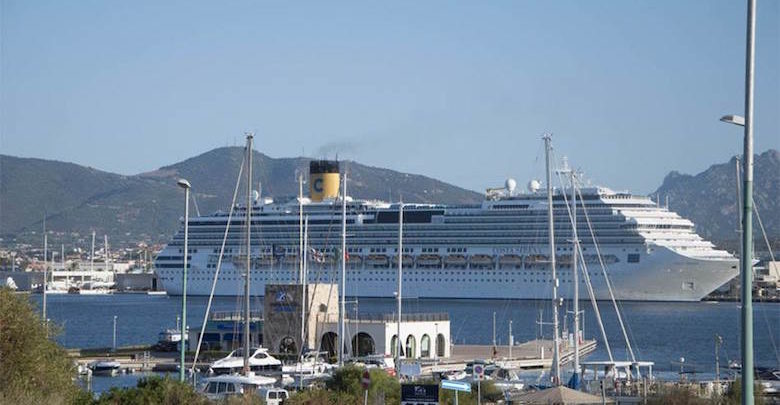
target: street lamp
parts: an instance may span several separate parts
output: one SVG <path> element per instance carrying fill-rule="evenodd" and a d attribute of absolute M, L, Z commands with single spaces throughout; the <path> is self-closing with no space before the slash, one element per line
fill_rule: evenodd
<path fill-rule="evenodd" d="M 721 116 L 720 121 L 744 127 L 745 125 L 745 118 L 739 115 L 726 115 L 722 117 Z"/>
<path fill-rule="evenodd" d="M 186 327 L 186 307 L 187 285 L 188 247 L 188 229 L 189 207 L 189 195 L 191 187 L 190 183 L 184 179 L 178 179 L 177 184 L 185 190 L 185 207 L 184 230 L 183 266 L 182 281 L 182 307 L 181 311 L 182 322 L 180 330 L 181 335 L 180 342 L 180 371 L 179 375 L 181 383 L 185 381 L 185 352 L 186 348 L 185 343 L 186 337 L 185 333 Z"/>
<path fill-rule="evenodd" d="M 742 299 L 741 324 L 742 390 L 741 394 L 742 404 L 752 405 L 754 401 L 753 329 L 752 292 L 752 220 L 753 200 L 752 196 L 753 170 L 753 135 L 755 48 L 756 14 L 756 0 L 747 0 L 746 51 L 744 119 L 740 121 L 738 116 L 725 116 L 722 121 L 744 126 L 744 135 L 743 168 L 745 174 L 743 185 L 742 246 L 740 260 Z"/>

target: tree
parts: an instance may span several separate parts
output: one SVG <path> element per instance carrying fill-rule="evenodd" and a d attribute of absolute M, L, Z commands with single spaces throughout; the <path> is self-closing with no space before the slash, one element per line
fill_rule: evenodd
<path fill-rule="evenodd" d="M 81 391 L 74 381 L 76 374 L 75 364 L 68 357 L 64 349 L 51 339 L 56 331 L 49 329 L 48 334 L 38 313 L 25 295 L 17 295 L 7 288 L 0 288 L 0 403 L 31 404 L 62 404 L 71 403 L 83 398 Z"/>
<path fill-rule="evenodd" d="M 97 405 L 141 405 L 154 404 L 177 405 L 193 404 L 194 405 L 204 405 L 209 403 L 206 398 L 200 395 L 188 384 L 173 380 L 169 378 L 153 377 L 141 379 L 135 388 L 123 389 L 115 387 L 101 395 L 99 399 L 94 403 Z"/>

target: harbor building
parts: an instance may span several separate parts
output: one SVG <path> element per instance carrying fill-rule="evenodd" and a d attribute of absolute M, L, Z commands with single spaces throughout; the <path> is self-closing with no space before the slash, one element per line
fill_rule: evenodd
<path fill-rule="evenodd" d="M 288 354 L 298 353 L 301 343 L 302 291 L 306 290 L 305 313 L 306 324 L 304 349 L 323 351 L 334 357 L 337 353 L 339 324 L 338 289 L 335 284 L 311 284 L 304 286 L 297 284 L 267 284 L 265 289 L 263 315 L 263 345 L 273 353 Z M 346 315 L 345 330 L 347 335 L 345 351 L 351 357 L 361 357 L 378 355 L 395 356 L 395 350 L 398 346 L 398 332 L 397 314 L 358 314 Z M 445 358 L 450 356 L 450 323 L 448 313 L 420 314 L 402 314 L 401 339 L 404 349 L 402 356 L 408 359 L 426 359 Z"/>

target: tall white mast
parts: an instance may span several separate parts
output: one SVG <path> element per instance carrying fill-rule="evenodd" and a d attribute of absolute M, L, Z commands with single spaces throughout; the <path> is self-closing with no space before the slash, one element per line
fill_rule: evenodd
<path fill-rule="evenodd" d="M 556 271 L 556 257 L 554 227 L 551 169 L 550 165 L 551 143 L 551 134 L 545 134 L 543 138 L 545 143 L 545 152 L 547 188 L 548 212 L 548 225 L 550 252 L 550 261 L 552 281 L 553 301 L 553 332 L 554 336 L 553 343 L 553 353 L 552 376 L 554 385 L 558 385 L 560 381 L 559 334 L 558 307 L 558 281 Z"/>
<path fill-rule="evenodd" d="M 400 369 L 401 357 L 401 352 L 404 346 L 401 335 L 402 309 L 402 297 L 403 253 L 403 204 L 402 200 L 399 204 L 399 216 L 398 249 L 398 271 L 397 278 L 398 282 L 397 301 L 397 341 L 395 364 L 396 374 L 400 380 L 401 377 Z"/>
<path fill-rule="evenodd" d="M 303 283 L 304 261 L 303 262 L 304 246 L 304 234 L 303 203 L 303 177 L 302 172 L 298 173 L 299 193 L 298 197 L 299 213 L 299 256 L 298 254 L 299 262 L 299 283 Z"/>
<path fill-rule="evenodd" d="M 253 133 L 246 133 L 247 143 L 246 151 L 247 155 L 247 199 L 245 225 L 246 231 L 246 264 L 245 283 L 244 322 L 244 335 L 243 344 L 244 348 L 243 359 L 243 369 L 244 375 L 248 375 L 250 371 L 249 359 L 250 355 L 250 284 L 251 262 L 251 215 L 253 206 L 252 195 L 252 147 Z"/>
<path fill-rule="evenodd" d="M 344 366 L 344 358 L 345 332 L 345 305 L 346 293 L 345 289 L 346 285 L 346 207 L 347 185 L 347 172 L 345 167 L 344 174 L 342 200 L 342 222 L 341 245 L 341 298 L 339 316 L 340 320 L 339 325 L 339 337 L 340 341 L 338 353 L 339 353 L 339 366 Z"/>
<path fill-rule="evenodd" d="M 579 291 L 578 268 L 578 262 L 579 242 L 577 228 L 577 218 L 576 175 L 573 169 L 570 171 L 572 194 L 572 242 L 573 246 L 572 261 L 572 279 L 574 286 L 573 302 L 574 322 L 574 331 L 575 335 L 574 342 L 574 372 L 572 378 L 572 388 L 579 389 L 580 351 L 579 345 L 580 333 L 579 310 Z"/>
<path fill-rule="evenodd" d="M 306 327 L 307 290 L 306 287 L 307 280 L 306 273 L 306 262 L 307 256 L 306 251 L 308 248 L 308 215 L 304 220 L 301 256 L 301 282 L 302 286 L 301 311 L 301 334 L 300 355 L 302 356 L 304 347 L 306 346 L 306 335 L 305 331 Z"/>
<path fill-rule="evenodd" d="M 90 256 L 90 271 L 94 271 L 94 256 L 95 242 L 95 238 L 96 234 L 94 230 L 92 232 L 91 255 Z"/>
<path fill-rule="evenodd" d="M 44 256 L 43 260 L 44 264 L 43 290 L 42 305 L 42 314 L 44 325 L 47 325 L 47 312 L 47 291 L 48 265 L 48 241 L 46 229 L 46 218 L 44 214 L 43 226 L 44 236 Z"/>

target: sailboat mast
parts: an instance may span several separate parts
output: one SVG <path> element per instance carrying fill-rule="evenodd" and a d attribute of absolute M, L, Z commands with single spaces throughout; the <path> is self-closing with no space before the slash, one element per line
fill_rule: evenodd
<path fill-rule="evenodd" d="M 306 284 L 307 283 L 306 276 L 306 249 L 308 249 L 308 216 L 304 219 L 301 255 L 301 282 L 302 286 L 301 303 L 301 334 L 300 355 L 302 356 L 304 347 L 306 346 L 306 332 L 305 334 L 306 324 L 307 291 Z"/>
<path fill-rule="evenodd" d="M 579 388 L 580 352 L 579 341 L 580 337 L 579 306 L 579 291 L 578 268 L 578 260 L 579 244 L 577 228 L 577 214 L 576 177 L 575 170 L 570 170 L 572 194 L 572 241 L 573 245 L 572 260 L 572 281 L 574 285 L 573 299 L 574 325 L 574 369 L 573 380 L 575 389 Z"/>
<path fill-rule="evenodd" d="M 550 164 L 551 144 L 551 136 L 547 134 L 543 137 L 545 144 L 546 179 L 547 185 L 548 215 L 548 226 L 550 253 L 550 261 L 552 281 L 552 287 L 553 297 L 552 301 L 553 319 L 553 332 L 554 336 L 553 343 L 553 353 L 552 376 L 554 385 L 558 385 L 560 381 L 559 334 L 558 307 L 558 281 L 556 271 L 556 257 L 554 227 L 552 187 L 551 168 Z"/>
<path fill-rule="evenodd" d="M 46 218 L 44 214 L 43 224 L 44 242 L 44 255 L 43 259 L 44 265 L 43 290 L 42 305 L 42 314 L 44 325 L 48 324 L 47 323 L 47 291 L 48 265 L 48 241 L 46 229 Z"/>
<path fill-rule="evenodd" d="M 93 229 L 92 236 L 91 250 L 90 261 L 90 272 L 94 271 L 94 258 L 95 238 L 95 232 Z"/>
<path fill-rule="evenodd" d="M 247 157 L 247 199 L 245 225 L 246 231 L 246 265 L 244 297 L 244 319 L 243 344 L 244 348 L 243 365 L 243 369 L 244 375 L 248 375 L 250 370 L 249 360 L 250 354 L 250 283 L 251 261 L 251 216 L 253 204 L 252 197 L 252 147 L 253 133 L 246 133 L 247 145 L 246 149 Z"/>
<path fill-rule="evenodd" d="M 397 310 L 398 314 L 397 323 L 397 342 L 395 362 L 396 374 L 400 380 L 401 376 L 400 370 L 401 356 L 401 352 L 403 345 L 401 335 L 402 309 L 402 285 L 403 265 L 402 261 L 403 257 L 403 203 L 402 200 L 399 204 L 399 210 L 398 255 L 398 272 L 397 277 L 398 281 L 397 302 Z"/>
<path fill-rule="evenodd" d="M 340 341 L 339 348 L 339 366 L 344 366 L 344 361 L 345 329 L 345 324 L 346 274 L 346 207 L 347 185 L 347 172 L 345 167 L 344 173 L 342 203 L 342 222 L 341 245 L 341 298 L 339 315 L 340 319 L 339 330 L 340 328 L 339 337 Z"/>
<path fill-rule="evenodd" d="M 299 261 L 299 283 L 303 283 L 303 273 L 304 269 L 303 254 L 304 244 L 303 240 L 304 238 L 304 234 L 303 203 L 303 177 L 302 173 L 298 173 L 299 192 L 298 196 L 299 214 L 299 253 L 298 257 Z"/>

